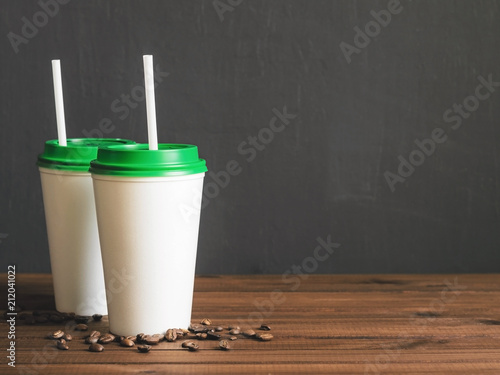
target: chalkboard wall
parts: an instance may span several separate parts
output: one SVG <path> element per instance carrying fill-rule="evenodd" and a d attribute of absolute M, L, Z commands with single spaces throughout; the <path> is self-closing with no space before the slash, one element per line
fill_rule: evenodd
<path fill-rule="evenodd" d="M 56 138 L 55 113 L 50 60 L 61 58 L 68 137 L 105 136 L 147 141 L 143 80 L 142 54 L 153 54 L 157 73 L 156 97 L 159 141 L 197 144 L 212 173 L 206 175 L 197 267 L 197 273 L 397 273 L 500 272 L 500 5 L 499 1 L 401 0 L 380 1 L 240 0 L 190 1 L 2 0 L 0 7 L 0 109 L 1 113 L 0 168 L 0 272 L 5 272 L 7 264 L 17 264 L 17 272 L 51 272 L 39 175 L 35 162 L 46 140 Z"/>

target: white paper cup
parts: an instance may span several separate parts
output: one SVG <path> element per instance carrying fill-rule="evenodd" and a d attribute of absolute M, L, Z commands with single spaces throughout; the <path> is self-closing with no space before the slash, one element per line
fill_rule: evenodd
<path fill-rule="evenodd" d="M 188 328 L 191 316 L 203 180 L 206 169 L 205 162 L 198 158 L 197 146 L 183 145 L 159 144 L 159 150 L 147 150 L 147 145 L 115 146 L 105 147 L 99 151 L 97 160 L 92 163 L 91 171 L 93 179 L 108 305 L 110 330 L 114 334 L 127 336 L 142 333 L 150 334 L 163 333 L 170 328 Z"/>
<path fill-rule="evenodd" d="M 92 159 L 96 157 L 98 144 L 107 143 L 133 143 L 132 141 L 103 139 L 67 139 L 68 146 L 59 146 L 57 139 L 46 142 L 44 153 L 39 156 L 38 162 L 41 180 L 54 289 L 56 309 L 61 312 L 73 312 L 79 315 L 107 314 L 106 296 L 99 242 L 92 181 L 88 168 Z"/>

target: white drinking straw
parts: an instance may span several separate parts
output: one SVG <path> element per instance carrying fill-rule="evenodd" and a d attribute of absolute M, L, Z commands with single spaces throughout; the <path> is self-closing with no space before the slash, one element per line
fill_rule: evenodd
<path fill-rule="evenodd" d="M 66 131 L 64 109 L 63 93 L 62 86 L 61 69 L 60 60 L 52 60 L 53 78 L 54 91 L 56 112 L 56 118 L 58 135 L 59 145 L 63 146 L 67 146 L 66 135 Z"/>
<path fill-rule="evenodd" d="M 144 66 L 145 88 L 146 104 L 147 114 L 148 136 L 149 150 L 158 150 L 157 130 L 156 117 L 155 103 L 154 86 L 154 80 L 153 55 L 144 55 L 143 58 Z"/>

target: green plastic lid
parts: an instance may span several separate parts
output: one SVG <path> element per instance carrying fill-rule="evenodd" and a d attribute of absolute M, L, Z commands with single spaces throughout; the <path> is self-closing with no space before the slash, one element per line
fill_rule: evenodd
<path fill-rule="evenodd" d="M 105 145 L 116 144 L 124 145 L 127 144 L 135 144 L 134 141 L 124 139 L 102 138 L 73 138 L 67 140 L 67 146 L 60 146 L 58 140 L 50 140 L 46 142 L 44 152 L 38 156 L 38 160 L 37 165 L 44 168 L 70 171 L 87 172 L 91 161 L 97 157 L 98 148 Z"/>
<path fill-rule="evenodd" d="M 187 175 L 206 172 L 207 169 L 205 160 L 199 158 L 197 146 L 184 144 L 158 144 L 158 150 L 149 150 L 148 144 L 132 144 L 130 145 L 111 145 L 100 148 L 98 152 L 97 159 L 91 162 L 90 172 L 94 174 L 130 177 L 166 177 Z"/>

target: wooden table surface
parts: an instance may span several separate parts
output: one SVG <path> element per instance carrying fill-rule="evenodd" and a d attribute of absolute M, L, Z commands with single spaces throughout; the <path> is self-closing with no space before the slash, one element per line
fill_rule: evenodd
<path fill-rule="evenodd" d="M 127 374 L 131 373 L 152 374 L 172 373 L 211 374 L 307 374 L 500 374 L 500 275 L 317 275 L 289 276 L 283 280 L 281 276 L 220 276 L 200 277 L 196 279 L 192 321 L 197 323 L 206 316 L 219 326 L 236 325 L 255 328 L 263 322 L 271 326 L 274 340 L 266 342 L 241 337 L 231 342 L 232 350 L 226 351 L 216 349 L 217 341 L 199 340 L 200 350 L 192 353 L 181 347 L 181 341 L 162 342 L 144 355 L 133 348 L 124 348 L 115 343 L 107 344 L 103 353 L 91 353 L 82 338 L 84 333 L 75 332 L 68 351 L 57 350 L 53 341 L 45 338 L 48 333 L 64 327 L 65 322 L 28 325 L 22 320 L 16 321 L 16 369 L 8 367 L 5 353 L 9 347 L 7 338 L 8 326 L 3 319 L 0 325 L 2 356 L 0 374 Z M 16 302 L 27 310 L 45 310 L 54 308 L 51 276 L 35 274 L 18 274 L 16 281 Z M 89 323 L 91 329 L 107 332 L 108 322 L 106 316 L 102 321 Z M 1 293 L 7 300 L 7 291 L 2 280 Z"/>

